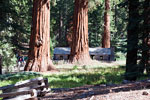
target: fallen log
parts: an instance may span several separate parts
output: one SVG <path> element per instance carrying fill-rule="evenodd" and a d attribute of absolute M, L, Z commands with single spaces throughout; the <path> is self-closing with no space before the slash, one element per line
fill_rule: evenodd
<path fill-rule="evenodd" d="M 3 100 L 23 100 L 31 98 L 39 97 L 43 96 L 50 91 L 49 87 L 48 80 L 47 78 L 39 77 L 40 78 L 30 79 L 32 80 L 27 80 L 20 82 L 19 82 L 15 84 L 5 86 L 1 87 L 0 86 L 0 91 L 1 89 L 3 93 L 1 94 L 0 95 L 0 99 L 2 96 Z"/>

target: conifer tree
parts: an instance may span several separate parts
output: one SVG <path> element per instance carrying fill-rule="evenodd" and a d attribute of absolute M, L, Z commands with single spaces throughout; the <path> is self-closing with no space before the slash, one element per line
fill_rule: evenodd
<path fill-rule="evenodd" d="M 32 26 L 33 24 L 30 39 L 30 48 L 29 52 L 28 59 L 27 63 L 25 67 L 25 71 L 31 71 L 42 72 L 50 70 L 55 70 L 54 66 L 50 58 L 50 0 L 34 0 L 33 3 L 32 22 L 33 20 Z"/>
<path fill-rule="evenodd" d="M 110 13 L 109 15 L 110 11 L 110 0 L 105 0 L 105 7 L 104 20 L 104 32 L 102 40 L 102 47 L 105 48 L 110 48 Z"/>
<path fill-rule="evenodd" d="M 89 53 L 88 38 L 88 0 L 75 0 L 74 16 L 73 23 L 73 29 L 72 40 L 71 49 L 70 62 L 88 63 L 91 59 Z"/>
<path fill-rule="evenodd" d="M 144 7 L 143 5 L 144 11 L 143 16 L 144 20 L 144 24 L 143 27 L 144 25 L 143 34 L 143 42 L 142 57 L 142 65 L 143 69 L 142 67 L 143 71 L 145 67 L 146 69 L 148 74 L 150 74 L 150 1 L 149 0 L 145 0 L 144 3 Z"/>
<path fill-rule="evenodd" d="M 128 23 L 127 38 L 127 52 L 126 67 L 126 74 L 125 79 L 128 80 L 136 80 L 138 72 L 137 63 L 137 53 L 138 47 L 137 49 L 138 39 L 139 20 L 138 22 L 139 18 L 139 11 L 138 7 L 139 5 L 139 1 L 137 0 L 128 0 L 129 17 Z"/>

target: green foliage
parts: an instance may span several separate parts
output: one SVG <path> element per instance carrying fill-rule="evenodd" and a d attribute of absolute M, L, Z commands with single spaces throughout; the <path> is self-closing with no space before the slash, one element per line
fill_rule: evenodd
<path fill-rule="evenodd" d="M 77 70 L 78 68 L 77 64 L 76 66 L 75 64 L 73 67 L 73 70 Z"/>
<path fill-rule="evenodd" d="M 96 7 L 101 5 L 99 4 L 101 4 L 105 1 L 103 0 L 88 0 L 89 4 L 88 2 L 88 7 L 89 11 L 93 11 L 98 8 Z"/>
<path fill-rule="evenodd" d="M 126 53 L 126 48 L 127 42 L 126 44 L 127 29 L 127 21 L 128 15 L 127 8 L 119 6 L 121 2 L 122 4 L 124 1 L 125 0 L 120 1 L 122 2 L 116 1 L 111 2 L 112 6 L 111 7 L 111 29 L 110 27 L 111 35 L 111 45 L 116 48 L 116 51 L 120 51 L 124 53 L 125 51 Z"/>
<path fill-rule="evenodd" d="M 51 5 L 54 6 L 57 4 L 56 1 L 57 0 L 50 0 Z"/>
<path fill-rule="evenodd" d="M 110 0 L 111 7 L 110 13 L 110 20 L 111 26 L 110 24 L 111 40 L 111 46 L 114 47 L 115 47 L 115 51 L 120 52 L 120 51 L 124 53 L 125 51 L 126 53 L 126 44 L 127 28 L 127 21 L 128 13 L 126 8 L 118 5 L 124 2 L 123 0 L 119 1 L 120 0 L 112 0 L 111 2 Z M 104 30 L 104 1 L 101 1 L 101 2 L 94 10 L 89 12 L 89 45 L 90 47 L 94 47 L 101 46 L 103 32 Z"/>
<path fill-rule="evenodd" d="M 96 47 L 101 46 L 102 35 L 103 31 L 103 26 L 104 20 L 103 19 L 104 15 L 103 17 L 104 13 L 104 7 L 101 3 L 101 5 L 97 7 L 97 9 L 91 12 L 89 12 L 89 24 L 88 22 L 89 28 L 89 46 L 92 47 Z"/>
<path fill-rule="evenodd" d="M 37 72 L 20 72 L 18 73 L 11 73 L 0 75 L 0 81 L 9 81 L 7 80 L 11 81 L 15 80 L 12 84 L 16 83 L 16 80 L 22 80 L 31 79 L 32 78 L 41 76 L 41 74 Z"/>
<path fill-rule="evenodd" d="M 31 15 L 32 9 L 31 11 L 32 3 L 30 0 L 11 0 L 9 1 L 5 0 L 1 0 L 0 7 L 0 9 L 2 9 L 0 17 L 0 41 L 0 53 L 3 57 L 3 66 L 7 67 L 7 69 L 11 70 L 12 69 L 8 67 L 13 67 L 16 63 L 16 59 L 15 54 L 16 53 L 19 51 L 24 49 L 22 43 L 28 43 L 29 41 L 29 37 L 31 26 Z"/>
<path fill-rule="evenodd" d="M 21 44 L 26 43 L 28 44 L 29 42 L 29 38 L 30 40 L 29 36 L 31 32 L 31 27 L 32 11 L 32 1 L 30 0 L 23 0 L 19 1 L 15 0 L 11 0 L 10 5 L 12 6 L 11 9 L 14 12 L 11 12 L 9 17 L 10 17 L 12 21 L 11 22 L 11 30 L 10 30 L 13 34 L 14 35 L 10 38 L 12 39 L 12 44 L 17 48 L 20 50 L 20 49 L 23 50 L 25 49 L 24 45 Z"/>
<path fill-rule="evenodd" d="M 16 58 L 12 50 L 13 48 L 10 44 L 6 43 L 7 44 L 1 44 L 0 42 L 0 55 L 2 55 L 2 66 L 8 70 L 6 71 L 11 71 L 11 70 L 16 64 L 17 59 Z"/>
<path fill-rule="evenodd" d="M 51 30 L 50 34 L 51 32 L 51 37 L 53 41 L 54 45 L 54 47 L 57 46 L 67 46 L 68 44 L 67 45 L 66 35 L 68 34 L 70 26 L 70 24 L 72 21 L 73 14 L 73 10 L 74 4 L 72 0 L 56 0 L 56 4 L 55 6 L 51 6 L 51 20 L 50 18 L 51 23 L 50 30 Z"/>
<path fill-rule="evenodd" d="M 16 59 L 15 55 L 13 51 L 14 48 L 12 44 L 10 43 L 9 38 L 11 35 L 12 34 L 6 34 L 6 32 L 4 31 L 2 32 L 0 32 L 1 33 L 0 36 L 1 41 L 0 42 L 0 54 L 2 57 L 2 67 L 3 67 L 9 71 L 11 71 L 12 67 L 14 67 L 16 63 Z"/>
<path fill-rule="evenodd" d="M 117 61 L 122 60 L 123 62 L 126 58 L 126 53 L 119 52 L 118 51 L 115 55 Z"/>

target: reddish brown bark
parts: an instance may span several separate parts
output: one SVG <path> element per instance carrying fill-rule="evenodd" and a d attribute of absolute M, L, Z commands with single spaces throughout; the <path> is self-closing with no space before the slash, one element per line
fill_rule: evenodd
<path fill-rule="evenodd" d="M 50 1 L 48 0 L 34 0 L 33 3 L 32 22 L 32 30 L 30 38 L 30 48 L 28 58 L 28 60 L 24 70 L 27 71 L 31 71 L 42 72 L 50 70 L 54 70 L 55 69 L 53 64 L 50 58 Z"/>
<path fill-rule="evenodd" d="M 75 0 L 74 16 L 73 24 L 73 28 L 72 41 L 71 50 L 70 61 L 73 62 L 86 63 L 90 61 L 91 59 L 89 55 L 88 37 L 88 0 Z"/>
<path fill-rule="evenodd" d="M 104 31 L 102 43 L 102 47 L 105 48 L 110 48 L 110 17 L 109 13 L 110 9 L 110 0 L 105 0 L 105 7 L 104 20 Z"/>

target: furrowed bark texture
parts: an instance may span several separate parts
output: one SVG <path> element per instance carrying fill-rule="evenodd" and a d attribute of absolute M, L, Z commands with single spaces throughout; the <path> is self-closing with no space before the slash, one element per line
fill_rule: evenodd
<path fill-rule="evenodd" d="M 102 47 L 105 48 L 110 48 L 110 14 L 109 16 L 110 8 L 110 0 L 105 0 L 105 7 L 104 20 L 104 32 L 102 42 Z"/>
<path fill-rule="evenodd" d="M 72 63 L 75 62 L 84 63 L 88 63 L 91 59 L 89 55 L 88 37 L 88 0 L 75 0 L 74 16 L 73 25 L 72 43 L 71 47 L 71 51 L 70 60 Z"/>
<path fill-rule="evenodd" d="M 44 72 L 44 71 L 53 70 L 55 69 L 53 64 L 50 58 L 50 1 L 48 0 L 34 0 L 33 3 L 32 21 L 32 30 L 30 38 L 30 45 L 29 43 L 30 48 L 28 58 L 28 60 L 24 70 L 27 71 Z"/>

